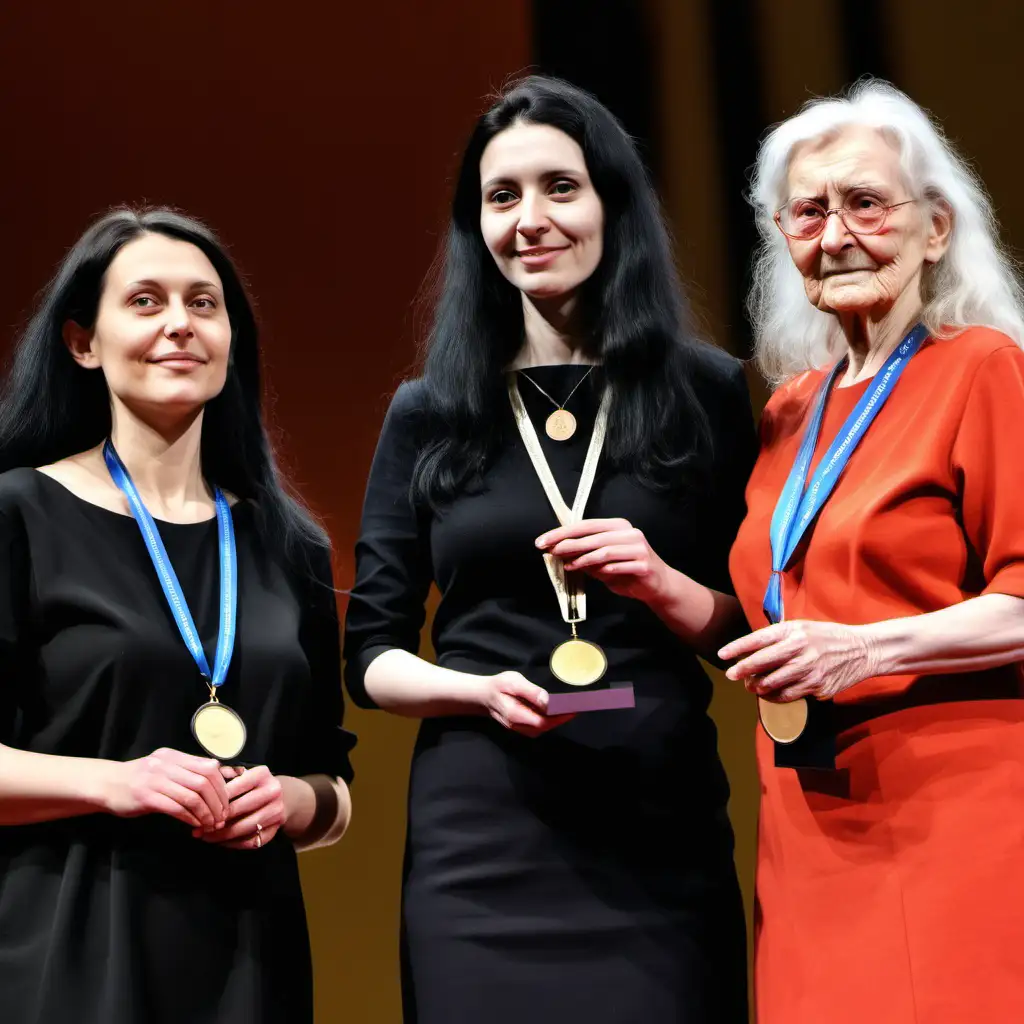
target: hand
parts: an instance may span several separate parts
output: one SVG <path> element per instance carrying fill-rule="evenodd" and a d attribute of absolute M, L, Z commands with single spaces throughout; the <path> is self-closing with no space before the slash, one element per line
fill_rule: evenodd
<path fill-rule="evenodd" d="M 648 604 L 655 603 L 663 591 L 669 567 L 651 548 L 642 531 L 634 527 L 626 519 L 592 519 L 556 529 L 536 538 L 537 547 L 564 560 L 566 571 L 582 571 L 600 580 L 614 593 L 643 601 Z"/>
<path fill-rule="evenodd" d="M 725 672 L 729 679 L 743 681 L 748 690 L 771 701 L 786 702 L 805 697 L 830 698 L 856 684 L 877 674 L 876 654 L 862 627 L 805 620 L 794 620 L 768 626 L 730 643 L 718 652 L 723 661 L 739 660 Z"/>
<path fill-rule="evenodd" d="M 193 831 L 196 837 L 231 849 L 250 850 L 259 849 L 272 840 L 285 821 L 286 813 L 282 784 L 266 766 L 262 765 L 248 770 L 227 769 L 238 773 L 226 783 L 230 804 L 226 823 L 215 832 Z"/>
<path fill-rule="evenodd" d="M 528 680 L 518 672 L 506 671 L 495 675 L 480 677 L 482 685 L 480 701 L 487 713 L 502 726 L 512 731 L 528 737 L 536 737 L 569 721 L 576 716 L 571 714 L 547 716 L 548 693 Z"/>
<path fill-rule="evenodd" d="M 161 813 L 177 819 L 199 831 L 217 829 L 227 821 L 230 798 L 218 763 L 215 759 L 196 756 L 168 748 L 160 748 L 148 756 L 125 762 L 111 762 L 113 772 L 108 784 L 103 806 L 109 813 L 122 817 L 135 817 L 153 813 Z"/>

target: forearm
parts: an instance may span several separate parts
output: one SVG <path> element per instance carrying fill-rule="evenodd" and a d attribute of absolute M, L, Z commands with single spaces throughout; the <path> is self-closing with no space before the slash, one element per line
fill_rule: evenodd
<path fill-rule="evenodd" d="M 60 756 L 31 752 L 0 745 L 0 825 L 21 825 L 85 815 L 107 810 L 106 797 L 109 779 L 117 763 L 98 759 Z"/>
<path fill-rule="evenodd" d="M 331 845 L 343 837 L 350 821 L 352 808 L 350 791 L 344 780 L 323 774 L 316 774 L 302 777 L 280 776 L 286 811 L 284 830 L 299 851 Z"/>
<path fill-rule="evenodd" d="M 451 715 L 475 715 L 484 713 L 479 676 L 442 668 L 401 649 L 391 649 L 380 654 L 371 662 L 365 673 L 364 686 L 367 693 L 379 707 L 395 714 L 416 718 L 424 718 Z"/>
<path fill-rule="evenodd" d="M 934 612 L 854 627 L 867 641 L 872 675 L 960 673 L 988 669 L 1024 660 L 1024 599 L 1002 594 L 989 594 Z"/>
<path fill-rule="evenodd" d="M 668 627 L 701 655 L 712 660 L 717 660 L 717 652 L 724 644 L 740 635 L 746 630 L 747 624 L 738 600 L 734 597 L 701 585 L 685 574 L 666 566 L 663 578 L 648 605 Z"/>

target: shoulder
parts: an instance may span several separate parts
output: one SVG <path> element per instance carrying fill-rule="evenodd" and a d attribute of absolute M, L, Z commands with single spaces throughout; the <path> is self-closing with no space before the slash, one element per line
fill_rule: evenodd
<path fill-rule="evenodd" d="M 982 367 L 1015 363 L 1024 364 L 1024 352 L 1014 340 L 1002 332 L 988 327 L 975 326 L 967 328 L 955 335 L 930 339 L 930 344 L 921 352 L 931 361 L 955 368 L 956 376 L 969 381 Z"/>
<path fill-rule="evenodd" d="M 747 390 L 746 379 L 742 361 L 716 346 L 706 342 L 695 342 L 690 345 L 689 350 L 695 385 L 699 390 L 704 389 L 712 393 L 716 390 L 726 391 Z"/>
<path fill-rule="evenodd" d="M 47 502 L 48 488 L 60 485 L 48 480 L 37 470 L 27 467 L 20 467 L 0 473 L 0 514 L 9 518 L 21 515 L 28 511 L 39 509 L 41 505 Z"/>

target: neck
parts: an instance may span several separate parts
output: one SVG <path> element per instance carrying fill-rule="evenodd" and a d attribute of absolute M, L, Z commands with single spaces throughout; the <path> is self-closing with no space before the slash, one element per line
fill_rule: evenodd
<path fill-rule="evenodd" d="M 840 316 L 847 350 L 848 365 L 842 383 L 849 385 L 872 376 L 881 368 L 919 318 L 921 311 L 921 297 L 908 288 L 887 311 L 879 315 L 874 313 Z"/>
<path fill-rule="evenodd" d="M 512 365 L 512 369 L 524 369 L 534 366 L 554 364 L 586 364 L 594 361 L 588 351 L 585 340 L 578 327 L 578 315 L 575 297 L 552 300 L 535 300 L 523 295 L 524 328 L 524 342 Z"/>
<path fill-rule="evenodd" d="M 174 521 L 203 518 L 211 503 L 211 495 L 202 476 L 200 447 L 203 416 L 202 407 L 172 424 L 156 425 L 139 416 L 115 399 L 112 408 L 111 440 L 147 507 L 154 516 Z"/>

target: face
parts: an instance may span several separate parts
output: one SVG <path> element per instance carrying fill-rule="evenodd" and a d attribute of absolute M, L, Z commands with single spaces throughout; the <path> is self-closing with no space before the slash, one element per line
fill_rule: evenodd
<path fill-rule="evenodd" d="M 65 342 L 81 366 L 102 371 L 113 398 L 132 408 L 159 408 L 182 413 L 193 411 L 221 392 L 226 379 L 231 333 L 220 277 L 202 250 L 189 243 L 154 233 L 146 234 L 122 247 L 107 269 L 94 326 L 90 331 L 70 322 L 65 326 Z"/>
<path fill-rule="evenodd" d="M 818 309 L 835 314 L 882 316 L 901 298 L 917 306 L 921 300 L 921 275 L 926 264 L 937 262 L 947 250 L 952 223 L 948 208 L 939 203 L 934 209 L 922 199 L 891 210 L 878 234 L 853 234 L 836 213 L 828 217 L 822 234 L 808 240 L 787 239 L 792 260 L 803 277 L 807 297 Z M 790 157 L 786 199 L 814 199 L 827 210 L 858 203 L 889 206 L 916 198 L 903 181 L 897 148 L 880 132 L 869 127 L 849 126 L 832 136 L 797 146 Z"/>
<path fill-rule="evenodd" d="M 518 124 L 493 137 L 481 156 L 480 167 L 482 197 L 480 222 L 483 239 L 503 275 L 526 296 L 533 299 L 569 299 L 594 272 L 602 257 L 604 218 L 603 205 L 590 180 L 582 150 L 574 140 L 561 131 L 548 125 Z"/>

